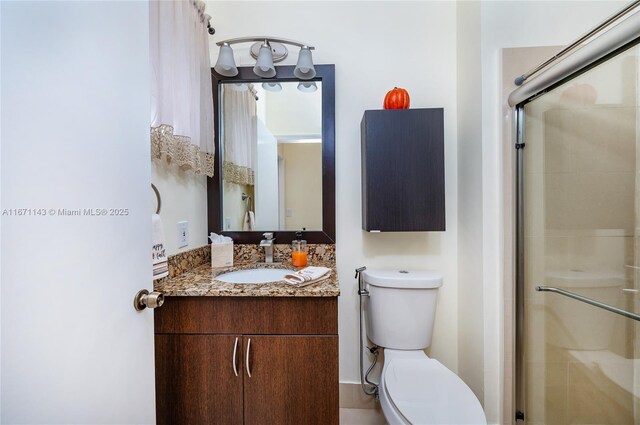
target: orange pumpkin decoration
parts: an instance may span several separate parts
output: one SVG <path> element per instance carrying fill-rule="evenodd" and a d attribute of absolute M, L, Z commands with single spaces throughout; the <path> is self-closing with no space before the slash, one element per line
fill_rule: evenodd
<path fill-rule="evenodd" d="M 386 94 L 384 101 L 384 109 L 408 109 L 410 105 L 410 97 L 406 89 L 401 88 L 395 87 Z"/>

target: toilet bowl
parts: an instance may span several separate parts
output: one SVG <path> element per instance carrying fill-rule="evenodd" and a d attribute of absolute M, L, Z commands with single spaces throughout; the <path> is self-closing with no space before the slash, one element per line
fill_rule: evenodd
<path fill-rule="evenodd" d="M 431 344 L 438 288 L 442 285 L 442 275 L 433 271 L 381 270 L 367 270 L 361 273 L 369 295 L 365 303 L 368 338 L 376 345 L 384 348 L 384 363 L 379 387 L 380 403 L 387 422 L 391 425 L 464 424 L 486 424 L 486 419 L 480 403 L 469 387 L 455 374 L 435 359 L 431 359 L 422 351 Z"/>
<path fill-rule="evenodd" d="M 385 360 L 379 388 L 380 402 L 385 418 L 390 425 L 466 424 L 485 425 L 486 421 L 483 410 L 477 398 L 467 385 L 455 374 L 435 359 L 431 359 L 421 350 L 404 351 L 385 349 Z"/>

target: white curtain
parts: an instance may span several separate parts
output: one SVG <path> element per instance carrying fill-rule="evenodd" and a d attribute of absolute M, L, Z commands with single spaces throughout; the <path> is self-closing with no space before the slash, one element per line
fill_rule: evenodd
<path fill-rule="evenodd" d="M 253 89 L 242 91 L 233 90 L 232 85 L 225 85 L 223 96 L 223 127 L 222 132 L 224 140 L 223 180 L 232 183 L 254 185 L 254 171 L 253 158 L 257 145 L 257 110 L 255 93 Z"/>
<path fill-rule="evenodd" d="M 208 39 L 207 20 L 204 15 L 205 3 L 201 1 L 185 0 L 170 1 L 152 0 L 150 4 L 151 106 L 151 139 L 152 159 L 166 158 L 175 162 L 183 168 L 192 170 L 196 173 L 213 176 L 214 166 L 214 138 L 212 86 Z"/>

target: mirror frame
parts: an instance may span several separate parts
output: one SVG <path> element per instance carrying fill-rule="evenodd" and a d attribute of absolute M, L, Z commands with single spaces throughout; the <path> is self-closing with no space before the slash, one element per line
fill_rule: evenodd
<path fill-rule="evenodd" d="M 227 81 L 252 83 L 273 82 L 301 82 L 293 74 L 295 66 L 276 66 L 276 77 L 269 79 L 260 78 L 253 73 L 253 67 L 238 67 L 239 74 L 234 77 L 224 77 L 211 68 L 214 110 L 214 122 L 216 157 L 214 164 L 214 176 L 207 178 L 207 201 L 208 231 L 231 237 L 235 243 L 246 244 L 261 243 L 263 232 L 273 232 L 277 243 L 289 243 L 295 239 L 295 231 L 288 231 L 269 229 L 258 231 L 222 231 L 222 215 L 223 207 L 221 171 L 222 167 L 221 142 L 218 136 L 220 132 L 220 97 L 221 83 Z M 321 81 L 322 100 L 322 230 L 309 230 L 303 232 L 303 238 L 309 243 L 318 243 L 335 244 L 335 84 L 335 65 L 315 65 L 316 75 L 311 81 Z"/>

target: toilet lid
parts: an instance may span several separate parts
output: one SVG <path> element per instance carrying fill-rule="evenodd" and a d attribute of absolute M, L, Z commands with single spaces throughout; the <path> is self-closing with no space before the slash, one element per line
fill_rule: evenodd
<path fill-rule="evenodd" d="M 486 419 L 482 408 L 478 400 L 468 386 L 456 375 L 436 360 L 426 358 L 422 359 L 393 359 L 385 371 L 385 387 L 389 396 L 400 413 L 412 424 L 486 424 Z"/>

